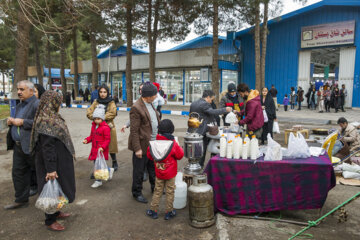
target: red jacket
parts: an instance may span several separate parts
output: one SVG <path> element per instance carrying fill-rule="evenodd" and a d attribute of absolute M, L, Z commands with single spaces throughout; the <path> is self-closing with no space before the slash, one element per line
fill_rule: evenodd
<path fill-rule="evenodd" d="M 167 180 L 175 177 L 177 173 L 177 160 L 181 160 L 184 156 L 184 152 L 183 150 L 176 141 L 172 141 L 161 135 L 157 135 L 156 141 L 151 141 L 147 151 L 147 158 L 154 161 L 156 177 L 160 179 Z M 156 161 L 156 159 L 159 160 L 161 161 Z M 155 162 L 154 160 L 155 157 Z"/>
<path fill-rule="evenodd" d="M 253 131 L 258 130 L 258 129 L 263 127 L 264 123 L 264 119 L 263 112 L 260 100 L 260 96 L 253 89 L 249 95 L 245 108 L 245 118 L 238 123 L 241 125 L 247 124 L 248 129 L 249 131 Z"/>
<path fill-rule="evenodd" d="M 104 120 L 103 122 L 99 124 L 98 128 L 96 130 L 96 126 L 95 122 L 92 123 L 92 127 L 90 136 L 86 138 L 86 139 L 88 143 L 92 142 L 92 146 L 90 155 L 89 156 L 88 160 L 96 160 L 98 152 L 98 150 L 101 146 L 104 149 L 103 154 L 106 160 L 108 160 L 109 149 L 109 145 L 111 140 L 110 133 L 111 129 L 110 128 Z"/>

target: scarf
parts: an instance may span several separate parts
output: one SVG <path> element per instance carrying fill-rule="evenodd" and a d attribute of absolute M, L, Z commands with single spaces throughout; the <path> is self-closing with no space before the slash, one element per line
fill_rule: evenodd
<path fill-rule="evenodd" d="M 105 106 L 105 110 L 107 113 L 107 108 L 109 103 L 112 101 L 114 101 L 114 99 L 109 96 L 109 89 L 106 87 L 102 86 L 102 88 L 101 86 L 98 92 L 98 99 L 95 100 L 100 104 L 102 104 Z M 100 95 L 100 89 L 101 89 L 103 88 L 107 91 L 107 95 L 106 98 L 101 98 Z"/>
<path fill-rule="evenodd" d="M 65 121 L 62 117 L 58 112 L 58 110 L 62 102 L 62 96 L 58 93 L 51 90 L 47 90 L 42 96 L 35 116 L 31 135 L 30 144 L 30 152 L 34 152 L 36 145 L 39 140 L 39 135 L 42 134 L 56 138 L 62 142 L 73 156 L 75 157 L 75 152 L 73 144 Z"/>

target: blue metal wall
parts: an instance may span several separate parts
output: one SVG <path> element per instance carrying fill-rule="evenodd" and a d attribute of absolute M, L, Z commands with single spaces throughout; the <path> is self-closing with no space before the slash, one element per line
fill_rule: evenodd
<path fill-rule="evenodd" d="M 301 27 L 341 21 L 356 20 L 356 25 L 355 36 L 356 56 L 354 80 L 353 103 L 353 107 L 360 107 L 360 26 L 360 7 L 353 6 L 349 7 L 337 6 L 326 6 L 310 11 L 309 11 L 285 20 L 270 25 L 269 28 L 268 42 L 267 47 L 265 84 L 270 87 L 273 83 L 278 90 L 279 103 L 284 96 L 290 92 L 290 87 L 297 87 L 298 65 L 298 53 L 301 49 L 300 45 L 301 35 Z M 243 65 L 243 82 L 247 83 L 251 88 L 255 88 L 255 72 L 254 41 L 252 33 L 246 33 L 241 36 L 241 45 L 244 58 Z"/>

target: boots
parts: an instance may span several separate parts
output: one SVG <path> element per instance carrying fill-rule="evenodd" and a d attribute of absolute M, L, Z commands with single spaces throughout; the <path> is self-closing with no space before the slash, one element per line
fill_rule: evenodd
<path fill-rule="evenodd" d="M 110 155 L 112 159 L 112 169 L 113 167 L 115 172 L 116 171 L 118 170 L 118 164 L 116 158 L 116 154 L 114 153 L 110 153 Z"/>

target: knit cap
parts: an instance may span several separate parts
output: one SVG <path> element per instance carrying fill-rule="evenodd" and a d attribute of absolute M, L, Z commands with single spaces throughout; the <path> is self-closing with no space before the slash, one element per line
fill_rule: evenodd
<path fill-rule="evenodd" d="M 145 83 L 142 88 L 141 92 L 141 96 L 144 97 L 151 97 L 157 95 L 157 91 L 158 93 L 156 86 L 150 83 Z"/>
<path fill-rule="evenodd" d="M 161 134 L 167 133 L 169 134 L 173 134 L 174 130 L 174 126 L 172 121 L 169 119 L 166 119 L 162 120 L 159 124 L 158 129 L 158 133 Z"/>
<path fill-rule="evenodd" d="M 229 93 L 234 92 L 236 92 L 236 88 L 235 84 L 231 83 L 228 85 L 228 91 Z"/>
<path fill-rule="evenodd" d="M 98 118 L 103 119 L 101 120 L 105 120 L 105 106 L 103 104 L 99 104 L 96 108 L 93 113 L 93 119 Z"/>

